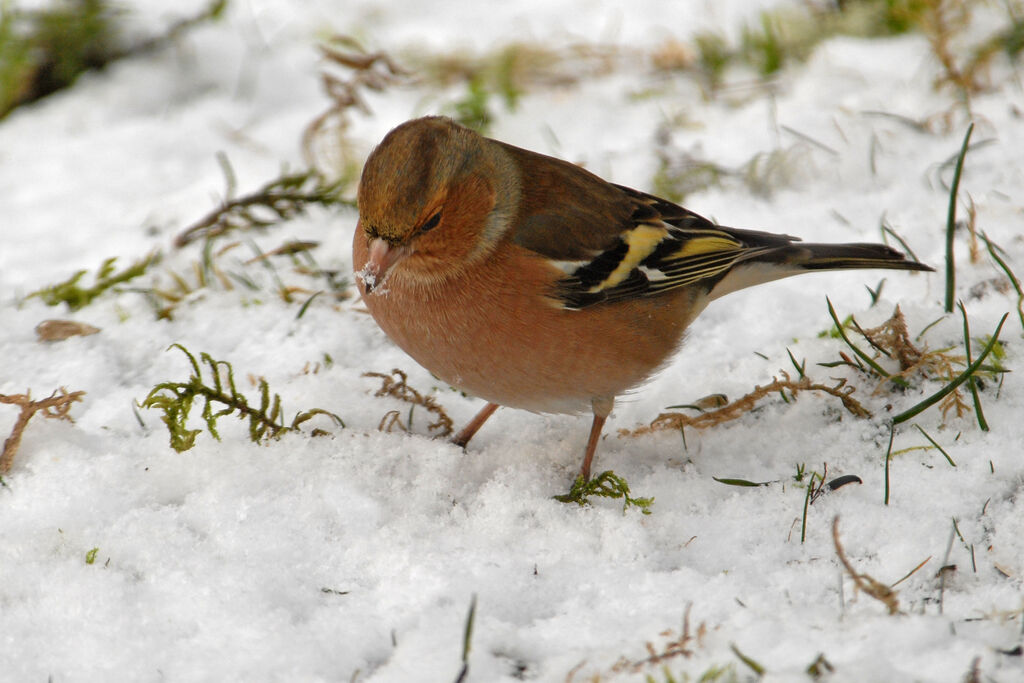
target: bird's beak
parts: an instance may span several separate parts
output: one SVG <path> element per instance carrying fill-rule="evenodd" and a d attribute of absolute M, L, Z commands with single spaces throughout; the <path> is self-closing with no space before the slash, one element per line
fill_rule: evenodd
<path fill-rule="evenodd" d="M 382 238 L 373 238 L 368 245 L 368 259 L 362 270 L 358 274 L 364 285 L 366 294 L 372 293 L 376 290 L 380 290 L 392 268 L 410 252 L 406 246 L 392 246 Z"/>

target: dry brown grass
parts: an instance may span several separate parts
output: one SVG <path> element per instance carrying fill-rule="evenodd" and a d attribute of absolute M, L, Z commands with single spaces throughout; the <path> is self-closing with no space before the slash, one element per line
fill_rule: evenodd
<path fill-rule="evenodd" d="M 21 442 L 24 431 L 32 417 L 39 411 L 46 418 L 59 419 L 74 422 L 70 415 L 70 410 L 73 404 L 82 400 L 85 391 L 68 392 L 66 388 L 62 387 L 47 398 L 33 401 L 29 391 L 24 394 L 4 395 L 0 393 L 0 403 L 20 406 L 20 412 L 0 454 L 0 474 L 8 472 Z"/>
<path fill-rule="evenodd" d="M 661 413 L 648 425 L 629 430 L 620 430 L 620 436 L 637 436 L 663 430 L 680 430 L 688 427 L 702 429 L 715 426 L 737 419 L 755 408 L 759 401 L 767 397 L 788 391 L 791 397 L 795 399 L 799 393 L 808 391 L 825 393 L 839 399 L 848 412 L 858 417 L 870 417 L 871 413 L 858 401 L 852 395 L 856 388 L 848 386 L 845 379 L 840 379 L 832 386 L 814 382 L 807 376 L 794 380 L 784 371 L 780 371 L 783 379 L 773 378 L 772 382 L 764 386 L 755 386 L 754 390 L 744 396 L 721 407 L 692 416 L 677 412 L 669 412 Z"/>
<path fill-rule="evenodd" d="M 843 566 L 852 579 L 858 590 L 883 603 L 891 615 L 899 614 L 899 602 L 897 598 L 897 592 L 891 587 L 878 581 L 866 573 L 858 573 L 847 557 L 839 538 L 838 523 L 838 516 L 833 519 L 832 530 L 833 540 L 836 553 Z"/>
<path fill-rule="evenodd" d="M 37 325 L 35 329 L 38 341 L 43 342 L 50 342 L 63 341 L 74 336 L 87 336 L 96 334 L 102 330 L 89 324 L 68 320 L 45 320 Z"/>
<path fill-rule="evenodd" d="M 421 406 L 436 417 L 435 421 L 428 425 L 428 430 L 439 437 L 446 437 L 453 432 L 453 422 L 444 409 L 433 397 L 424 395 L 407 384 L 407 374 L 396 367 L 390 374 L 367 372 L 362 376 L 382 379 L 381 387 L 374 393 L 376 397 L 391 397 L 414 406 Z M 390 410 L 383 416 L 378 426 L 378 430 L 389 432 L 396 428 L 406 432 L 412 431 L 412 411 L 404 423 L 399 410 Z"/>

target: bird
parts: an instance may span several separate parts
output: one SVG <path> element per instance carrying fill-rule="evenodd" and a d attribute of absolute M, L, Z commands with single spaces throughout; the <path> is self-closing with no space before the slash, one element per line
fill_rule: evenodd
<path fill-rule="evenodd" d="M 687 326 L 713 300 L 731 292 L 792 275 L 816 271 L 873 268 L 918 271 L 934 270 L 885 245 L 805 243 L 793 236 L 722 226 L 670 201 L 605 180 L 578 165 L 486 137 L 444 116 L 427 116 L 400 123 L 371 151 L 364 165 L 357 190 L 358 219 L 353 241 L 354 279 L 366 308 L 387 337 L 436 377 L 487 403 L 451 440 L 463 448 L 499 406 L 550 414 L 593 414 L 579 475 L 588 482 L 597 445 L 615 399 L 640 387 L 667 364 L 681 346 Z"/>

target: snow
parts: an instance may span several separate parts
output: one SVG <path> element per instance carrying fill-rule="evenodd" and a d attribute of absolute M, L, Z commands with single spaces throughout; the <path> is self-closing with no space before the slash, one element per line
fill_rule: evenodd
<path fill-rule="evenodd" d="M 588 508 L 558 503 L 578 467 L 590 420 L 501 409 L 464 451 L 429 436 L 419 408 L 412 434 L 378 432 L 380 417 L 404 404 L 372 396 L 381 382 L 362 373 L 405 369 L 411 386 L 435 396 L 459 425 L 481 404 L 440 385 L 387 340 L 357 302 L 318 297 L 298 319 L 301 302 L 285 304 L 245 243 L 224 258 L 224 268 L 256 278 L 262 289 L 199 289 L 162 322 L 138 293 L 107 294 L 76 313 L 25 296 L 116 256 L 121 268 L 158 248 L 165 256 L 158 270 L 189 274 L 200 245 L 173 250 L 173 236 L 217 205 L 225 185 L 216 154 L 227 154 L 243 193 L 303 163 L 299 143 L 305 125 L 325 109 L 315 41 L 335 31 L 359 36 L 370 49 L 484 52 L 514 42 L 615 45 L 641 51 L 713 26 L 732 33 L 770 2 L 488 3 L 291 2 L 233 2 L 225 20 L 191 32 L 172 48 L 86 76 L 72 89 L 10 115 L 0 128 L 0 394 L 85 390 L 72 424 L 35 416 L 0 491 L 0 679 L 12 681 L 371 681 L 456 680 L 469 602 L 477 598 L 468 681 L 667 680 L 728 667 L 741 680 L 754 677 L 732 646 L 766 667 L 765 681 L 801 680 L 819 653 L 835 668 L 828 681 L 963 679 L 975 660 L 984 680 L 1024 681 L 1023 658 L 1000 653 L 1022 645 L 1024 501 L 1020 322 L 1012 311 L 1002 333 L 1011 375 L 981 393 L 991 431 L 981 433 L 972 415 L 944 420 L 935 407 L 915 419 L 955 459 L 955 469 L 936 450 L 913 450 L 892 459 L 890 503 L 883 503 L 887 418 L 941 386 L 927 381 L 903 393 L 873 394 L 874 382 L 852 372 L 818 367 L 847 347 L 818 333 L 830 327 L 824 296 L 866 326 L 878 325 L 900 304 L 913 334 L 942 316 L 943 275 L 864 272 L 811 275 L 748 290 L 715 303 L 692 327 L 684 351 L 650 385 L 619 401 L 598 452 L 596 470 L 614 469 L 637 496 L 654 496 L 651 516 L 599 498 Z M 937 68 L 921 36 L 881 40 L 831 39 L 764 88 L 749 84 L 710 102 L 685 78 L 656 74 L 637 58 L 571 85 L 530 89 L 511 113 L 498 104 L 494 137 L 580 162 L 611 180 L 648 190 L 659 161 L 655 130 L 667 124 L 669 147 L 736 169 L 757 153 L 788 149 L 797 161 L 779 189 L 761 197 L 737 179 L 687 198 L 687 206 L 727 224 L 786 232 L 818 241 L 877 241 L 883 214 L 924 261 L 941 269 L 950 166 L 968 124 L 949 92 L 931 87 Z M 256 446 L 233 417 L 220 420 L 221 442 L 204 431 L 187 453 L 172 451 L 158 412 L 132 409 L 158 382 L 185 380 L 190 366 L 172 342 L 232 363 L 243 394 L 256 396 L 247 376 L 265 377 L 287 414 L 319 406 L 343 417 L 345 429 L 314 420 L 334 435 L 315 439 L 306 431 Z M 975 202 L 978 223 L 1024 275 L 1024 96 L 1013 68 L 997 60 L 990 75 L 995 88 L 972 101 L 976 128 L 961 187 Z M 844 414 L 834 400 L 803 393 L 796 402 L 767 401 L 754 413 L 706 431 L 666 432 L 624 439 L 616 432 L 650 422 L 664 407 L 721 392 L 735 399 L 789 369 L 788 347 L 818 382 L 846 376 L 876 417 L 863 421 Z M 349 138 L 364 155 L 389 128 L 412 116 L 440 111 L 461 94 L 414 84 L 369 95 L 370 115 L 352 114 Z M 265 252 L 291 239 L 317 239 L 319 265 L 350 273 L 354 211 L 316 211 L 251 239 Z M 1016 301 L 990 283 L 1003 274 L 987 257 L 970 264 L 963 233 L 957 237 L 957 296 L 966 302 L 974 336 L 987 335 Z M 836 515 L 845 553 L 857 570 L 890 584 L 929 560 L 896 588 L 903 615 L 891 616 L 843 573 L 830 532 Z M 799 541 L 806 488 L 793 480 L 799 465 L 820 472 L 825 462 L 829 477 L 856 473 L 864 482 L 828 493 L 809 508 L 806 542 Z M 132 33 L 145 35 L 202 5 L 147 2 L 132 5 Z M 49 343 L 36 342 L 34 326 L 48 318 L 74 319 L 101 328 L 100 334 Z M 629 667 L 680 635 L 689 613 L 689 656 Z M 962 320 L 953 314 L 929 330 L 930 348 L 960 344 Z M 894 449 L 927 445 L 917 429 L 899 428 Z M 873 109 L 932 122 L 934 133 L 920 132 Z M 713 476 L 775 482 L 755 489 L 726 486 Z M 0 435 L 9 434 L 18 411 L 0 404 Z M 877 307 L 864 289 L 887 280 Z M 277 262 L 282 279 L 297 280 L 284 259 Z M 786 130 L 796 130 L 835 151 L 801 140 Z"/>

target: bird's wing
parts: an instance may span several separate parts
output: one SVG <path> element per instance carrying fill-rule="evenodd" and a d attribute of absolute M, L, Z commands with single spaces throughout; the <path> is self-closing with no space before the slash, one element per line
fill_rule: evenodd
<path fill-rule="evenodd" d="M 531 175 L 522 179 L 522 197 L 512 239 L 515 244 L 545 257 L 565 274 L 556 284 L 551 296 L 561 306 L 572 309 L 645 297 L 684 287 L 711 298 L 746 287 L 810 270 L 858 268 L 884 268 L 908 270 L 931 270 L 927 266 L 906 260 L 901 253 L 881 244 L 807 244 L 790 235 L 724 227 L 672 202 L 606 181 L 570 163 L 517 148 L 502 145 Z"/>
<path fill-rule="evenodd" d="M 636 207 L 629 220 L 621 226 L 616 243 L 589 262 L 576 264 L 559 283 L 557 294 L 567 308 L 580 308 L 599 303 L 652 295 L 686 286 L 698 287 L 708 294 L 735 267 L 743 262 L 767 258 L 771 254 L 791 246 L 799 238 L 772 233 L 726 228 L 671 202 L 621 186 L 614 186 L 634 201 Z"/>
<path fill-rule="evenodd" d="M 538 209 L 521 217 L 515 240 L 519 245 L 548 257 L 566 276 L 557 282 L 553 296 L 562 306 L 572 309 L 654 295 L 683 286 L 701 286 L 708 293 L 735 265 L 770 250 L 791 245 L 797 238 L 769 233 L 725 228 L 687 209 L 657 197 L 608 183 L 567 163 L 568 168 L 547 168 L 556 178 L 540 178 L 546 186 L 557 182 L 561 192 L 568 186 L 575 202 L 556 202 L 550 192 L 524 204 Z"/>

